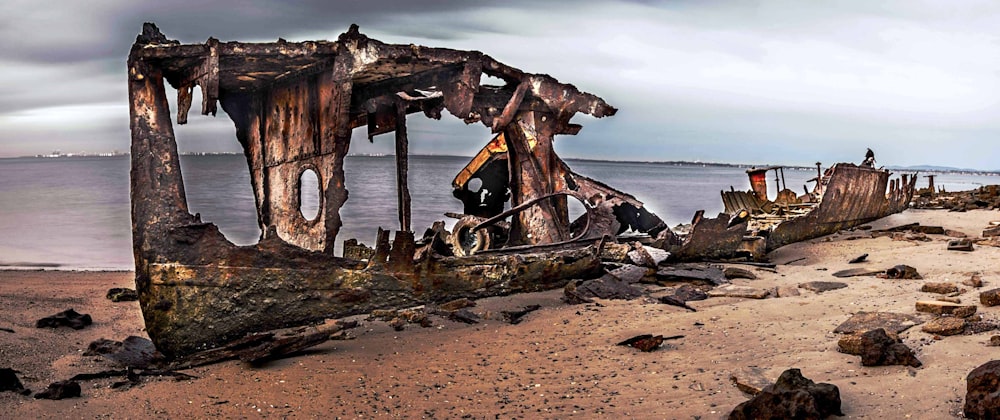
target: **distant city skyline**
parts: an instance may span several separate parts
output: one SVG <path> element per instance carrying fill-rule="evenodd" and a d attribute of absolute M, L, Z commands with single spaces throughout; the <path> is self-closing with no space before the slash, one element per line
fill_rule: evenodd
<path fill-rule="evenodd" d="M 393 0 L 330 4 L 316 0 L 283 2 L 167 0 L 155 3 L 114 0 L 92 3 L 57 0 L 54 4 L 13 0 L 0 5 L 0 34 L 13 41 L 0 47 L 0 157 L 46 154 L 55 151 L 127 151 L 130 143 L 125 68 L 127 51 L 145 21 L 155 22 L 167 36 L 185 43 L 200 43 L 209 37 L 250 42 L 334 39 L 352 23 L 359 23 L 362 33 L 385 42 L 479 50 L 521 70 L 547 74 L 602 97 L 621 111 L 605 119 L 577 118 L 584 127 L 578 136 L 557 136 L 556 150 L 566 158 L 792 164 L 845 161 L 860 162 L 867 147 L 874 149 L 880 166 L 932 165 L 989 170 L 1000 170 L 1000 154 L 993 151 L 1000 136 L 1000 15 L 1000 4 L 987 1 L 703 1 L 510 1 L 499 4 L 452 0 L 429 3 Z M 449 115 L 436 122 L 415 114 L 408 119 L 413 153 L 471 155 L 490 139 L 489 131 L 481 125 L 467 126 Z M 189 124 L 176 129 L 181 152 L 239 152 L 229 117 L 202 117 L 193 109 Z M 351 146 L 354 153 L 392 153 L 392 143 L 378 136 L 371 145 L 361 132 Z"/>

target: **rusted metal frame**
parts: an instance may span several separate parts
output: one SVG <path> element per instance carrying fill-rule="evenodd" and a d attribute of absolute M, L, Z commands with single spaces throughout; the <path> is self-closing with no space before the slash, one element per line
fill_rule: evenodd
<path fill-rule="evenodd" d="M 217 112 L 217 102 L 219 95 L 219 40 L 210 37 L 206 43 L 208 50 L 208 54 L 203 64 L 201 71 L 203 76 L 199 78 L 198 83 L 201 87 L 202 91 L 202 107 L 201 111 L 202 115 L 210 115 L 215 116 Z"/>
<path fill-rule="evenodd" d="M 555 121 L 550 115 L 534 112 L 521 112 L 515 122 L 508 125 L 504 133 L 508 148 L 508 160 L 512 198 L 512 205 L 516 206 L 535 197 L 566 189 L 565 180 L 557 176 L 558 168 L 553 158 L 554 152 L 552 148 L 552 126 Z M 569 237 L 568 212 L 565 199 L 560 202 L 544 202 L 519 214 L 512 223 L 508 245 L 533 244 L 562 241 Z"/>
<path fill-rule="evenodd" d="M 499 117 L 493 119 L 492 126 L 492 131 L 494 134 L 499 133 L 511 122 L 519 108 L 529 87 L 527 81 L 522 81 L 517 87 L 510 99 L 507 103 Z"/>
<path fill-rule="evenodd" d="M 588 201 L 577 193 L 570 191 L 561 191 L 534 198 L 523 203 L 486 220 L 483 221 L 472 228 L 472 231 L 477 231 L 493 225 L 512 215 L 517 214 L 523 211 L 537 203 L 550 198 L 560 196 L 570 196 L 575 198 L 584 204 L 587 216 L 588 216 L 583 230 L 578 237 L 586 237 L 589 233 L 591 222 L 591 207 Z M 574 241 L 572 240 L 560 242 L 567 243 Z"/>
<path fill-rule="evenodd" d="M 411 232 L 411 199 L 408 184 L 408 141 L 406 123 L 407 108 L 408 102 L 398 98 L 395 102 L 396 117 L 395 124 L 395 149 L 398 215 L 400 224 L 400 230 L 406 232 Z"/>

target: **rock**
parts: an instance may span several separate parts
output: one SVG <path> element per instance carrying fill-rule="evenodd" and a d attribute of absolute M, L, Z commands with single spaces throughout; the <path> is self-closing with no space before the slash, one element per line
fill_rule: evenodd
<path fill-rule="evenodd" d="M 683 301 L 674 296 L 670 295 L 661 296 L 658 300 L 661 303 L 680 307 L 688 310 L 694 312 L 698 311 L 696 309 L 688 305 Z"/>
<path fill-rule="evenodd" d="M 515 325 L 520 323 L 526 315 L 541 308 L 540 305 L 535 304 L 533 305 L 528 305 L 519 310 L 509 311 L 500 311 L 505 317 L 510 324 Z"/>
<path fill-rule="evenodd" d="M 853 264 L 858 263 L 865 262 L 869 254 L 865 253 L 848 261 L 849 264 Z"/>
<path fill-rule="evenodd" d="M 948 294 L 957 292 L 959 290 L 957 286 L 953 284 L 944 282 L 932 282 L 923 284 L 920 290 L 921 292 L 943 294 Z"/>
<path fill-rule="evenodd" d="M 439 309 L 446 311 L 452 312 L 460 309 L 477 306 L 475 302 L 467 298 L 459 298 L 439 305 Z"/>
<path fill-rule="evenodd" d="M 770 290 L 744 286 L 728 285 L 724 285 L 709 291 L 707 296 L 714 297 L 735 297 L 740 298 L 763 299 L 770 295 Z"/>
<path fill-rule="evenodd" d="M 954 251 L 962 251 L 969 252 L 974 250 L 973 244 L 971 240 L 966 238 L 953 240 L 948 241 L 947 249 Z"/>
<path fill-rule="evenodd" d="M 944 302 L 948 302 L 957 304 L 961 304 L 962 303 L 961 299 L 954 297 L 942 296 L 940 296 L 935 298 L 935 300 Z"/>
<path fill-rule="evenodd" d="M 799 292 L 798 288 L 794 287 L 784 286 L 777 286 L 774 290 L 775 297 L 785 297 L 800 296 L 800 292 Z"/>
<path fill-rule="evenodd" d="M 0 368 L 0 392 L 11 391 L 25 394 L 25 392 L 30 393 L 30 391 L 26 390 L 17 376 L 17 372 L 10 368 Z"/>
<path fill-rule="evenodd" d="M 79 314 L 72 308 L 51 316 L 40 319 L 36 322 L 36 328 L 56 328 L 60 326 L 67 326 L 77 330 L 85 328 L 87 326 L 92 324 L 92 317 L 88 314 Z"/>
<path fill-rule="evenodd" d="M 757 396 L 735 407 L 729 416 L 729 420 L 756 419 L 787 419 L 791 418 L 808 419 L 822 419 L 832 415 L 842 416 L 839 389 L 834 385 L 826 383 L 816 383 L 802 376 L 799 369 L 789 369 L 782 373 L 774 385 L 767 386 Z"/>
<path fill-rule="evenodd" d="M 630 346 L 644 352 L 650 352 L 660 347 L 664 340 L 664 336 L 660 335 L 642 334 L 617 343 L 620 346 Z"/>
<path fill-rule="evenodd" d="M 396 331 L 404 331 L 406 323 L 405 319 L 400 317 L 396 317 L 388 321 L 388 325 Z"/>
<path fill-rule="evenodd" d="M 885 312 L 858 312 L 836 328 L 833 333 L 846 334 L 858 334 L 881 328 L 891 335 L 900 333 L 922 322 L 919 317 L 913 315 Z"/>
<path fill-rule="evenodd" d="M 862 354 L 862 341 L 861 339 L 862 333 L 851 334 L 843 335 L 838 341 L 838 352 L 859 356 Z M 900 342 L 898 335 L 887 330 L 886 334 L 893 340 Z"/>
<path fill-rule="evenodd" d="M 981 365 L 970 372 L 967 377 L 967 392 L 963 409 L 966 418 L 975 419 L 991 419 L 1000 418 L 1000 360 L 994 360 Z"/>
<path fill-rule="evenodd" d="M 979 288 L 983 286 L 983 282 L 980 274 L 976 273 L 971 274 L 970 278 L 963 281 L 962 284 L 972 287 Z"/>
<path fill-rule="evenodd" d="M 138 295 L 136 290 L 127 288 L 112 288 L 107 291 L 106 298 L 114 302 L 129 301 L 138 301 Z"/>
<path fill-rule="evenodd" d="M 853 269 L 848 269 L 837 271 L 832 274 L 834 277 L 843 278 L 859 276 L 872 276 L 882 274 L 884 274 L 884 270 L 876 270 L 865 268 L 855 268 Z"/>
<path fill-rule="evenodd" d="M 740 278 L 754 280 L 758 277 L 752 272 L 746 269 L 735 267 L 725 267 L 723 270 L 723 274 L 726 279 Z"/>
<path fill-rule="evenodd" d="M 919 225 L 911 228 L 912 231 L 924 234 L 945 234 L 945 229 L 940 226 L 927 226 Z"/>
<path fill-rule="evenodd" d="M 1000 328 L 1000 324 L 994 322 L 986 321 L 967 321 L 964 331 L 964 334 L 980 334 L 984 332 L 992 331 Z"/>
<path fill-rule="evenodd" d="M 81 388 L 78 382 L 72 381 L 59 381 L 49 385 L 46 391 L 41 392 L 35 395 L 34 398 L 39 399 L 59 400 L 68 398 L 81 397 Z"/>
<path fill-rule="evenodd" d="M 606 273 L 630 284 L 638 283 L 642 281 L 647 275 L 652 274 L 652 270 L 650 268 L 633 265 L 623 265 L 623 266 L 610 271 Z"/>
<path fill-rule="evenodd" d="M 986 229 L 983 230 L 982 235 L 984 237 L 991 237 L 1000 236 L 1000 226 L 991 226 Z"/>
<path fill-rule="evenodd" d="M 803 283 L 797 287 L 819 293 L 848 287 L 846 283 L 838 282 L 816 281 L 811 282 Z"/>
<path fill-rule="evenodd" d="M 946 236 L 956 238 L 965 238 L 969 236 L 966 233 L 955 230 L 950 229 L 946 229 L 944 233 Z"/>
<path fill-rule="evenodd" d="M 885 270 L 885 278 L 894 279 L 922 279 L 922 277 L 915 268 L 907 265 L 898 265 Z"/>
<path fill-rule="evenodd" d="M 578 290 L 578 286 L 584 282 L 580 280 L 570 280 L 564 288 L 564 292 L 563 301 L 572 305 L 588 303 L 593 303 L 593 300 L 585 296 Z"/>
<path fill-rule="evenodd" d="M 643 295 L 642 290 L 628 283 L 613 276 L 607 274 L 597 279 L 586 280 L 575 286 L 575 293 L 581 298 L 589 300 L 591 298 L 632 300 Z"/>
<path fill-rule="evenodd" d="M 980 302 L 985 306 L 995 306 L 1000 305 L 1000 289 L 992 289 L 987 291 L 981 292 L 979 296 Z"/>
<path fill-rule="evenodd" d="M 772 385 L 772 382 L 765 377 L 761 368 L 754 366 L 739 368 L 730 375 L 730 379 L 737 388 L 742 392 L 752 397 L 760 394 L 765 387 Z"/>
<path fill-rule="evenodd" d="M 645 245 L 634 246 L 633 251 L 627 253 L 628 258 L 633 264 L 644 267 L 655 268 L 662 262 L 668 259 L 671 254 L 665 250 Z"/>
<path fill-rule="evenodd" d="M 948 336 L 960 334 L 964 331 L 966 325 L 966 321 L 964 318 L 952 317 L 938 317 L 922 325 L 921 330 L 930 334 L 935 334 L 944 336 Z"/>
<path fill-rule="evenodd" d="M 901 365 L 916 367 L 920 367 L 922 364 L 916 357 L 912 350 L 897 339 L 893 339 L 887 335 L 884 329 L 879 328 L 871 331 L 866 332 L 861 335 L 861 360 L 863 366 L 878 366 Z"/>
<path fill-rule="evenodd" d="M 675 289 L 673 295 L 676 298 L 684 302 L 704 300 L 708 298 L 708 295 L 704 292 L 688 284 L 682 284 Z"/>
<path fill-rule="evenodd" d="M 702 264 L 677 264 L 672 266 L 662 267 L 656 272 L 656 276 L 659 281 L 669 282 L 676 281 L 686 282 L 689 281 L 699 281 L 706 282 L 713 285 L 721 285 L 729 282 L 725 277 L 722 269 L 714 265 Z"/>
<path fill-rule="evenodd" d="M 621 244 L 614 242 L 609 242 L 602 247 L 601 256 L 601 261 L 623 262 L 627 259 L 627 255 L 633 248 L 627 244 Z"/>
<path fill-rule="evenodd" d="M 990 346 L 1000 347 L 1000 335 L 995 335 L 990 337 L 990 341 L 986 344 Z"/>
<path fill-rule="evenodd" d="M 448 319 L 459 322 L 462 322 L 468 324 L 478 324 L 480 317 L 474 313 L 465 308 L 449 313 Z"/>
<path fill-rule="evenodd" d="M 915 305 L 917 311 L 939 315 L 950 315 L 963 318 L 970 316 L 976 313 L 977 307 L 974 305 L 964 305 L 938 301 L 918 301 Z"/>

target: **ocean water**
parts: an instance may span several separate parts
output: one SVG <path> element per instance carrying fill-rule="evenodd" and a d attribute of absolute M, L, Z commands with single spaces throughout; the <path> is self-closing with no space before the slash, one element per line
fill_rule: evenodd
<path fill-rule="evenodd" d="M 32 268 L 129 270 L 135 268 L 132 256 L 129 191 L 129 157 L 38 158 L 0 159 L 0 267 Z M 734 187 L 744 191 L 749 187 L 744 168 L 652 163 L 566 160 L 573 170 L 636 196 L 670 225 L 689 222 L 695 211 L 703 208 L 708 216 L 723 211 L 719 192 Z M 243 245 L 255 243 L 260 235 L 256 222 L 256 211 L 245 159 L 239 155 L 208 155 L 204 156 L 182 156 L 181 162 L 190 211 L 200 213 L 203 220 L 215 223 L 232 242 Z M 349 199 L 341 211 L 344 223 L 338 242 L 353 237 L 371 245 L 378 226 L 391 230 L 397 228 L 394 157 L 350 156 L 344 162 Z M 468 158 L 445 156 L 410 156 L 410 187 L 412 199 L 412 227 L 418 234 L 437 220 L 448 220 L 442 213 L 462 211 L 461 203 L 451 195 L 451 179 L 467 163 Z M 974 175 L 942 174 L 935 179 L 949 191 L 967 190 L 986 184 L 1000 184 L 1000 178 Z M 815 170 L 785 169 L 785 181 L 789 188 L 801 194 L 806 180 L 815 176 Z M 774 196 L 774 172 L 769 172 L 768 179 Z M 927 180 L 922 178 L 917 186 L 924 187 Z"/>

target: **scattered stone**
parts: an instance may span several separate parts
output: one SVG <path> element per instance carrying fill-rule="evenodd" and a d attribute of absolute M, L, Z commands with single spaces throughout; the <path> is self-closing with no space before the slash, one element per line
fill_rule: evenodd
<path fill-rule="evenodd" d="M 982 292 L 979 294 L 980 302 L 985 306 L 995 306 L 1000 305 L 1000 288 L 996 289 L 993 289 Z"/>
<path fill-rule="evenodd" d="M 723 270 L 723 274 L 726 279 L 740 278 L 754 280 L 758 277 L 752 272 L 746 269 L 735 267 L 725 267 Z"/>
<path fill-rule="evenodd" d="M 945 236 L 956 238 L 965 238 L 969 236 L 966 233 L 955 230 L 950 229 L 946 229 L 944 233 Z"/>
<path fill-rule="evenodd" d="M 641 282 L 647 275 L 652 274 L 652 270 L 650 268 L 633 265 L 624 265 L 606 273 L 627 283 L 632 284 Z"/>
<path fill-rule="evenodd" d="M 708 298 L 707 294 L 701 290 L 694 287 L 688 284 L 682 284 L 675 289 L 673 296 L 685 302 L 704 300 Z"/>
<path fill-rule="evenodd" d="M 924 234 L 945 234 L 945 229 L 940 226 L 928 226 L 918 225 L 910 229 L 910 230 Z"/>
<path fill-rule="evenodd" d="M 986 332 L 995 330 L 1000 329 L 1000 325 L 994 322 L 986 321 L 971 321 L 967 322 L 964 330 L 964 334 L 970 335 L 971 334 L 980 334 Z"/>
<path fill-rule="evenodd" d="M 995 335 L 990 337 L 990 341 L 987 343 L 987 347 L 988 346 L 1000 347 L 1000 335 Z"/>
<path fill-rule="evenodd" d="M 30 394 L 30 390 L 26 390 L 17 376 L 17 371 L 10 368 L 0 368 L 0 392 L 11 391 L 26 395 Z"/>
<path fill-rule="evenodd" d="M 939 296 L 941 297 L 936 297 L 935 300 L 944 302 L 948 302 L 957 304 L 961 304 L 961 299 L 955 297 L 945 296 Z"/>
<path fill-rule="evenodd" d="M 866 268 L 855 268 L 853 269 L 848 269 L 837 271 L 832 274 L 834 277 L 843 278 L 861 276 L 872 276 L 882 274 L 884 274 L 884 270 L 874 270 Z"/>
<path fill-rule="evenodd" d="M 959 289 L 957 286 L 951 283 L 943 282 L 930 282 L 922 285 L 920 292 L 943 294 L 948 294 L 957 292 Z"/>
<path fill-rule="evenodd" d="M 800 292 L 799 292 L 798 288 L 794 287 L 784 286 L 777 286 L 774 290 L 775 297 L 783 298 L 786 297 L 800 296 Z"/>
<path fill-rule="evenodd" d="M 912 350 L 904 344 L 898 339 L 893 339 L 889 337 L 884 329 L 879 328 L 871 331 L 866 332 L 861 335 L 861 360 L 863 366 L 878 366 L 901 365 L 916 367 L 920 367 L 922 364 L 916 357 Z"/>
<path fill-rule="evenodd" d="M 816 383 L 802 376 L 799 369 L 789 369 L 782 373 L 775 383 L 764 388 L 757 396 L 736 406 L 729 416 L 729 420 L 756 419 L 782 419 L 791 418 L 814 419 L 822 419 L 832 415 L 843 416 L 839 388 L 834 385 L 826 383 Z"/>
<path fill-rule="evenodd" d="M 476 303 L 470 299 L 466 298 L 459 298 L 439 305 L 439 309 L 446 311 L 452 312 L 461 309 L 476 306 Z"/>
<path fill-rule="evenodd" d="M 970 239 L 964 238 L 966 239 L 957 239 L 948 241 L 947 249 L 954 251 L 964 251 L 969 252 L 974 250 L 973 243 Z"/>
<path fill-rule="evenodd" d="M 661 346 L 664 341 L 678 339 L 685 337 L 681 335 L 666 337 L 660 335 L 642 334 L 617 343 L 620 346 L 630 346 L 644 352 L 652 352 Z"/>
<path fill-rule="evenodd" d="M 914 267 L 906 265 L 898 265 L 885 270 L 885 278 L 894 279 L 922 279 L 922 277 L 917 271 Z"/>
<path fill-rule="evenodd" d="M 139 297 L 136 290 L 127 288 L 112 288 L 107 291 L 106 298 L 114 302 L 131 301 L 137 301 Z"/>
<path fill-rule="evenodd" d="M 688 305 L 683 301 L 674 296 L 666 295 L 661 297 L 657 300 L 661 303 L 680 307 L 688 310 L 692 312 L 697 312 L 696 309 Z"/>
<path fill-rule="evenodd" d="M 964 318 L 952 317 L 938 317 L 922 325 L 921 330 L 930 334 L 935 334 L 943 336 L 950 336 L 960 334 L 963 332 L 966 326 L 966 321 Z"/>
<path fill-rule="evenodd" d="M 992 226 L 983 230 L 982 235 L 984 237 L 991 237 L 1000 236 L 1000 226 Z"/>
<path fill-rule="evenodd" d="M 666 282 L 677 281 L 685 282 L 690 281 L 699 281 L 706 282 L 713 285 L 721 285 L 729 282 L 725 277 L 722 269 L 716 266 L 707 264 L 677 264 L 672 266 L 662 267 L 655 273 L 658 280 Z"/>
<path fill-rule="evenodd" d="M 587 297 L 578 290 L 578 286 L 584 282 L 581 280 L 570 280 L 564 288 L 564 292 L 563 301 L 571 305 L 590 303 L 593 303 L 593 300 Z"/>
<path fill-rule="evenodd" d="M 883 329 L 891 335 L 896 335 L 914 326 L 922 323 L 921 319 L 915 315 L 885 312 L 858 312 L 836 328 L 833 333 L 846 334 L 858 334 L 877 329 Z"/>
<path fill-rule="evenodd" d="M 838 346 L 837 350 L 842 353 L 859 356 L 863 353 L 861 333 L 856 334 L 851 334 L 843 335 L 838 341 Z M 892 340 L 900 341 L 898 335 L 887 330 L 886 333 Z"/>
<path fill-rule="evenodd" d="M 848 263 L 853 264 L 858 263 L 865 262 L 869 254 L 866 253 L 861 255 L 850 260 L 849 261 Z"/>
<path fill-rule="evenodd" d="M 734 297 L 741 298 L 762 299 L 767 298 L 770 294 L 770 290 L 744 286 L 726 285 L 710 290 L 707 294 L 711 297 Z"/>
<path fill-rule="evenodd" d="M 848 287 L 846 283 L 839 282 L 817 281 L 802 283 L 798 287 L 818 293 L 844 288 Z"/>
<path fill-rule="evenodd" d="M 449 313 L 448 318 L 449 319 L 454 321 L 461 322 L 468 324 L 478 324 L 480 317 L 474 313 L 465 308 L 463 308 Z"/>
<path fill-rule="evenodd" d="M 533 305 L 528 305 L 521 309 L 512 311 L 501 311 L 501 312 L 510 324 L 515 325 L 520 323 L 527 314 L 536 311 L 542 307 L 539 305 L 535 304 Z"/>
<path fill-rule="evenodd" d="M 81 397 L 81 388 L 78 382 L 74 381 L 58 381 L 49 385 L 46 391 L 35 394 L 34 398 L 39 399 L 59 400 L 68 398 Z"/>
<path fill-rule="evenodd" d="M 963 409 L 966 418 L 975 419 L 991 419 L 1000 418 L 1000 360 L 992 360 L 972 370 L 967 377 L 967 392 Z"/>
<path fill-rule="evenodd" d="M 587 280 L 577 284 L 573 282 L 568 283 L 564 291 L 568 302 L 572 303 L 569 299 L 588 301 L 592 298 L 632 300 L 643 295 L 642 290 L 618 278 L 606 273 L 602 278 Z M 573 294 L 572 298 L 569 294 Z"/>
<path fill-rule="evenodd" d="M 964 305 L 938 301 L 918 301 L 915 305 L 917 311 L 939 315 L 950 315 L 963 318 L 968 317 L 976 313 L 977 307 L 974 305 Z"/>
<path fill-rule="evenodd" d="M 79 314 L 73 309 L 70 309 L 51 316 L 40 319 L 36 322 L 36 328 L 56 328 L 60 326 L 67 326 L 77 330 L 82 329 L 93 323 L 91 316 L 88 314 Z"/>
<path fill-rule="evenodd" d="M 983 282 L 980 273 L 975 273 L 971 274 L 970 278 L 963 281 L 962 284 L 972 287 L 979 288 L 983 286 Z"/>
<path fill-rule="evenodd" d="M 396 331 L 403 331 L 405 328 L 406 322 L 403 318 L 397 317 L 388 321 L 388 325 Z"/>
<path fill-rule="evenodd" d="M 665 250 L 649 246 L 636 244 L 633 250 L 627 254 L 629 259 L 633 264 L 644 267 L 655 268 L 662 262 L 668 259 L 671 254 Z"/>
<path fill-rule="evenodd" d="M 761 368 L 754 366 L 741 368 L 730 375 L 730 379 L 739 390 L 751 397 L 755 396 L 761 393 L 764 388 L 773 383 L 765 377 Z"/>
<path fill-rule="evenodd" d="M 904 238 L 905 240 L 927 242 L 932 240 L 924 234 L 922 233 L 913 233 L 909 234 L 907 234 Z"/>

